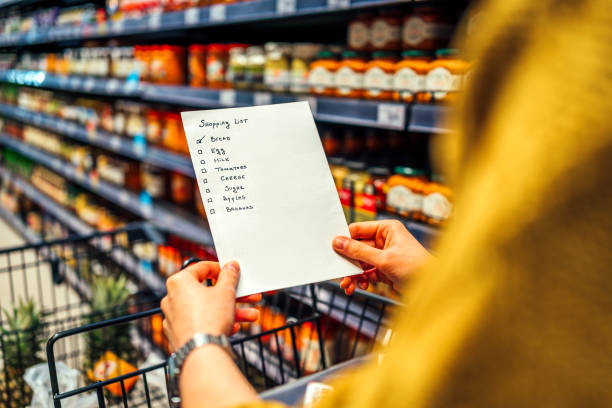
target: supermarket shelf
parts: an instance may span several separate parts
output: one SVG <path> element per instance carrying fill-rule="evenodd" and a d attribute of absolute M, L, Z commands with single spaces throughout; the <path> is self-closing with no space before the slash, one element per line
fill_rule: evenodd
<path fill-rule="evenodd" d="M 410 2 L 410 0 L 257 0 L 247 2 L 198 8 L 193 8 L 183 11 L 159 14 L 152 14 L 142 19 L 129 19 L 79 27 L 55 27 L 40 32 L 16 33 L 0 37 L 0 47 L 27 46 L 70 40 L 79 41 L 163 32 L 178 31 L 189 29 L 210 27 L 228 24 L 251 23 L 317 14 L 345 12 L 352 9 L 356 10 L 364 8 Z"/>
<path fill-rule="evenodd" d="M 95 232 L 95 229 L 88 225 L 75 215 L 51 199 L 28 182 L 18 177 L 13 176 L 9 171 L 3 169 L 2 174 L 4 179 L 9 181 L 25 195 L 55 217 L 57 220 L 80 235 L 87 235 Z M 165 284 L 159 275 L 151 273 L 140 265 L 134 257 L 121 248 L 113 248 L 111 255 L 112 259 L 120 265 L 134 277 L 139 282 L 143 283 L 156 294 L 163 294 L 165 291 Z"/>
<path fill-rule="evenodd" d="M 11 228 L 21 236 L 29 243 L 37 243 L 41 241 L 39 237 L 33 232 L 14 214 L 10 212 L 2 206 L 0 206 L 0 217 L 4 219 Z"/>
<path fill-rule="evenodd" d="M 410 116 L 408 124 L 408 131 L 414 132 L 435 133 L 447 133 L 451 130 L 444 126 L 443 125 L 443 118 L 450 112 L 450 108 L 445 106 L 420 104 L 411 105 Z"/>
<path fill-rule="evenodd" d="M 169 152 L 153 147 L 147 147 L 137 144 L 126 138 L 100 130 L 88 131 L 86 127 L 73 122 L 42 113 L 32 111 L 10 105 L 0 103 L 0 115 L 23 123 L 33 125 L 54 132 L 86 144 L 93 145 L 114 152 L 123 156 L 138 160 L 166 169 L 179 172 L 190 177 L 195 177 L 193 167 L 190 159 L 185 156 Z"/>
<path fill-rule="evenodd" d="M 43 164 L 64 177 L 81 186 L 99 195 L 121 207 L 147 220 L 159 228 L 184 237 L 198 243 L 209 246 L 213 245 L 212 235 L 207 225 L 197 221 L 195 217 L 189 217 L 181 214 L 178 208 L 156 204 L 152 205 L 142 204 L 136 194 L 110 184 L 104 181 L 95 179 L 79 171 L 72 165 L 50 154 L 37 149 L 7 135 L 0 134 L 0 143 L 39 163 Z"/>

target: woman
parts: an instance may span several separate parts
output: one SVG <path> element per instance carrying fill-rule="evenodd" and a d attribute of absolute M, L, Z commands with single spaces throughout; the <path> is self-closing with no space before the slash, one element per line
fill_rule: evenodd
<path fill-rule="evenodd" d="M 457 193 L 455 216 L 436 248 L 436 260 L 430 263 L 428 254 L 396 223 L 359 224 L 350 228 L 352 236 L 366 243 L 341 238 L 333 243 L 337 251 L 378 267 L 361 277 L 342 281 L 348 292 L 372 278 L 403 286 L 407 308 L 395 318 L 396 335 L 380 364 L 373 362 L 334 382 L 334 392 L 321 402 L 320 407 L 449 407 L 612 406 L 612 249 L 612 123 L 608 117 L 612 111 L 612 6 L 605 0 L 494 0 L 486 2 L 477 37 L 468 39 L 462 48 L 472 53 L 476 65 L 470 83 L 456 111 L 453 136 L 446 136 L 437 160 L 453 178 Z M 166 332 L 175 348 L 181 346 L 196 332 L 229 333 L 234 322 L 234 295 L 240 267 L 232 262 L 219 271 L 215 264 L 198 264 L 168 280 L 168 295 L 163 302 Z M 205 346 L 194 350 L 185 361 L 180 381 L 183 407 L 264 406 L 221 347 Z M 219 284 L 207 289 L 197 282 L 218 273 Z"/>

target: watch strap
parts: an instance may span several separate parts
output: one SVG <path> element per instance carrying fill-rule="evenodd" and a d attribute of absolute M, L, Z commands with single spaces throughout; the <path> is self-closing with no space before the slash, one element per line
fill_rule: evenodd
<path fill-rule="evenodd" d="M 222 335 L 214 335 L 203 333 L 199 333 L 194 335 L 191 339 L 177 350 L 174 354 L 175 363 L 178 369 L 181 369 L 186 358 L 195 349 L 205 345 L 211 344 L 221 346 L 234 360 L 234 354 L 230 343 L 226 336 Z"/>

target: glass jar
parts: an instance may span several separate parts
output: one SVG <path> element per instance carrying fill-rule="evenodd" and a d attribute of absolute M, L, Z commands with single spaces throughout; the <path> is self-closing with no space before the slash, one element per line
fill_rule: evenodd
<path fill-rule="evenodd" d="M 346 165 L 348 169 L 348 173 L 344 179 L 340 193 L 340 199 L 347 222 L 358 222 L 368 220 L 368 213 L 363 211 L 363 197 L 365 185 L 370 176 L 366 171 L 367 163 L 360 161 L 347 161 Z"/>
<path fill-rule="evenodd" d="M 247 62 L 246 51 L 246 45 L 238 44 L 233 44 L 229 49 L 229 56 L 228 69 L 226 75 L 226 82 L 236 89 L 246 89 L 248 86 L 246 79 Z"/>
<path fill-rule="evenodd" d="M 422 100 L 422 93 L 425 88 L 425 81 L 426 75 L 429 69 L 429 63 L 430 59 L 425 52 L 416 50 L 410 50 L 402 52 L 402 60 L 398 62 L 395 67 L 395 72 L 393 78 L 393 100 L 410 103 Z"/>
<path fill-rule="evenodd" d="M 147 163 L 143 163 L 141 167 L 141 182 L 143 190 L 147 192 L 153 199 L 165 199 L 167 195 L 166 179 L 164 171 Z"/>
<path fill-rule="evenodd" d="M 379 16 L 375 17 L 372 21 L 370 29 L 370 45 L 373 50 L 386 50 L 393 51 L 401 49 L 401 32 L 402 22 L 401 15 L 396 11 L 383 11 Z"/>
<path fill-rule="evenodd" d="M 404 48 L 427 50 L 434 50 L 445 45 L 450 39 L 453 29 L 453 19 L 448 15 L 440 14 L 435 8 L 416 8 L 414 12 L 405 16 L 402 28 L 402 44 Z"/>
<path fill-rule="evenodd" d="M 153 110 L 148 110 L 147 115 L 147 133 L 146 137 L 148 142 L 154 145 L 161 144 L 163 137 L 163 129 L 162 112 L 157 111 Z"/>
<path fill-rule="evenodd" d="M 309 67 L 312 61 L 320 50 L 321 47 L 317 44 L 307 43 L 298 43 L 293 45 L 293 51 L 290 69 L 290 91 L 293 93 L 307 93 L 309 90 L 308 78 L 309 80 Z"/>
<path fill-rule="evenodd" d="M 180 153 L 189 154 L 189 151 L 180 116 L 178 113 L 167 112 L 164 116 L 164 124 L 165 128 L 163 138 L 163 145 L 169 149 Z"/>
<path fill-rule="evenodd" d="M 396 57 L 394 53 L 383 51 L 377 51 L 372 54 L 372 60 L 367 63 L 364 75 L 364 97 L 367 99 L 372 99 L 385 100 L 392 99 L 393 93 L 393 77 L 395 70 Z"/>
<path fill-rule="evenodd" d="M 448 101 L 456 99 L 462 87 L 463 78 L 468 68 L 468 63 L 458 58 L 458 51 L 454 49 L 441 49 L 436 51 L 436 59 L 429 64 L 429 69 L 425 81 L 425 91 L 423 95 L 423 100 L 427 102 L 432 100 L 439 101 Z"/>
<path fill-rule="evenodd" d="M 192 178 L 176 172 L 173 172 L 171 176 L 171 197 L 173 202 L 180 205 L 187 205 L 193 201 L 194 189 L 194 179 Z"/>
<path fill-rule="evenodd" d="M 349 48 L 356 51 L 368 51 L 370 46 L 370 30 L 372 23 L 372 15 L 365 13 L 357 16 L 357 18 L 351 21 L 348 25 L 348 33 L 347 35 Z"/>
<path fill-rule="evenodd" d="M 336 96 L 353 98 L 359 98 L 363 96 L 364 88 L 364 75 L 366 68 L 365 58 L 360 54 L 354 51 L 345 51 L 342 55 L 342 61 L 338 64 L 338 68 L 334 75 L 335 93 Z"/>
<path fill-rule="evenodd" d="M 388 187 L 387 183 L 390 175 L 389 168 L 382 166 L 375 167 L 369 167 L 367 171 L 371 175 L 366 187 L 366 192 L 371 193 L 370 187 L 367 186 L 371 185 L 372 186 L 375 202 L 376 213 L 379 214 L 386 212 L 386 198 Z"/>
<path fill-rule="evenodd" d="M 422 209 L 424 220 L 430 224 L 438 225 L 442 225 L 447 222 L 452 213 L 452 190 L 443 184 L 443 178 L 439 175 L 433 175 L 431 182 L 427 183 L 423 190 L 423 200 Z"/>
<path fill-rule="evenodd" d="M 189 85 L 192 87 L 204 87 L 206 83 L 206 46 L 201 44 L 193 44 L 188 48 L 189 55 L 188 59 L 189 77 Z"/>
<path fill-rule="evenodd" d="M 345 160 L 340 157 L 328 157 L 328 161 L 330 166 L 330 170 L 337 190 L 339 195 L 343 185 L 344 179 L 348 173 L 348 169 L 345 164 Z"/>
<path fill-rule="evenodd" d="M 206 64 L 206 74 L 208 85 L 207 87 L 219 89 L 228 87 L 226 80 L 226 74 L 228 63 L 228 50 L 226 44 L 210 44 L 207 49 Z"/>
<path fill-rule="evenodd" d="M 257 46 L 249 46 L 246 51 L 247 64 L 245 77 L 249 87 L 255 90 L 264 90 L 264 70 L 266 58 L 263 47 Z"/>
<path fill-rule="evenodd" d="M 389 212 L 397 214 L 401 216 L 418 220 L 422 219 L 422 211 L 423 193 L 426 182 L 425 172 L 421 170 L 408 167 L 399 166 L 394 169 L 395 174 L 388 179 L 388 190 L 386 198 L 386 207 Z"/>
<path fill-rule="evenodd" d="M 311 63 L 309 75 L 309 82 L 311 93 L 319 95 L 329 96 L 333 95 L 335 91 L 334 86 L 334 76 L 339 64 L 334 54 L 330 51 L 325 50 L 318 53 L 316 60 Z"/>
<path fill-rule="evenodd" d="M 289 89 L 290 79 L 290 70 L 289 72 L 290 59 L 292 48 L 291 44 L 285 43 L 279 43 L 269 42 L 264 45 L 266 56 L 266 60 L 264 70 L 264 83 L 267 88 L 268 89 L 275 92 L 285 92 Z"/>

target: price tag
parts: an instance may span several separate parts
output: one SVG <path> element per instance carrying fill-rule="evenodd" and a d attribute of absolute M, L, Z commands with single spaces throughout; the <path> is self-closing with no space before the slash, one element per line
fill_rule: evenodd
<path fill-rule="evenodd" d="M 225 21 L 226 19 L 226 6 L 222 4 L 217 4 L 209 7 L 209 20 L 212 22 L 218 22 Z"/>
<path fill-rule="evenodd" d="M 61 76 L 59 79 L 59 87 L 62 88 L 67 88 L 69 82 L 69 78 L 66 76 Z"/>
<path fill-rule="evenodd" d="M 256 92 L 254 95 L 254 104 L 257 105 L 266 105 L 271 104 L 272 99 L 272 95 L 270 93 L 266 92 Z"/>
<path fill-rule="evenodd" d="M 57 126 L 56 126 L 58 133 L 62 134 L 65 132 L 67 123 L 63 120 L 59 120 L 57 123 Z"/>
<path fill-rule="evenodd" d="M 108 94 L 112 94 L 116 92 L 116 91 L 119 86 L 119 81 L 116 79 L 110 79 L 106 84 L 106 91 Z"/>
<path fill-rule="evenodd" d="M 92 77 L 88 77 L 85 81 L 83 85 L 84 90 L 89 92 L 90 91 L 94 89 L 95 85 L 95 81 Z"/>
<path fill-rule="evenodd" d="M 224 106 L 235 106 L 236 94 L 234 90 L 221 90 L 219 94 L 219 103 Z"/>
<path fill-rule="evenodd" d="M 73 135 L 78 132 L 78 128 L 76 124 L 72 122 L 69 122 L 66 129 L 66 134 L 69 135 Z"/>
<path fill-rule="evenodd" d="M 309 104 L 313 115 L 317 114 L 317 101 L 316 97 L 310 96 L 301 96 L 296 99 L 299 101 L 307 101 Z"/>
<path fill-rule="evenodd" d="M 404 129 L 405 125 L 405 105 L 380 103 L 378 104 L 377 119 L 377 123 L 386 127 L 397 129 Z"/>
<path fill-rule="evenodd" d="M 349 8 L 350 6 L 351 1 L 349 0 L 327 0 L 327 5 L 329 9 L 340 9 Z"/>
<path fill-rule="evenodd" d="M 34 114 L 33 119 L 33 121 L 36 126 L 40 126 L 40 125 L 42 121 L 42 117 L 38 114 Z"/>
<path fill-rule="evenodd" d="M 70 82 L 70 87 L 73 89 L 78 89 L 81 85 L 81 79 L 77 77 L 72 77 L 72 78 Z"/>
<path fill-rule="evenodd" d="M 185 25 L 190 26 L 198 24 L 200 16 L 200 10 L 197 8 L 190 8 L 185 11 L 184 16 L 184 21 Z"/>
<path fill-rule="evenodd" d="M 153 13 L 149 15 L 148 24 L 149 29 L 152 30 L 157 30 L 161 26 L 162 16 L 162 12 L 153 12 Z"/>
<path fill-rule="evenodd" d="M 121 145 L 121 141 L 120 137 L 117 136 L 113 136 L 110 141 L 110 145 L 113 150 L 118 151 Z"/>
<path fill-rule="evenodd" d="M 277 0 L 276 3 L 276 10 L 277 14 L 283 14 L 281 15 L 291 14 L 295 13 L 296 9 L 296 4 L 297 0 Z"/>
<path fill-rule="evenodd" d="M 119 32 L 123 31 L 123 19 L 118 19 L 120 20 L 115 20 L 112 24 L 112 29 L 113 33 L 121 33 Z"/>

